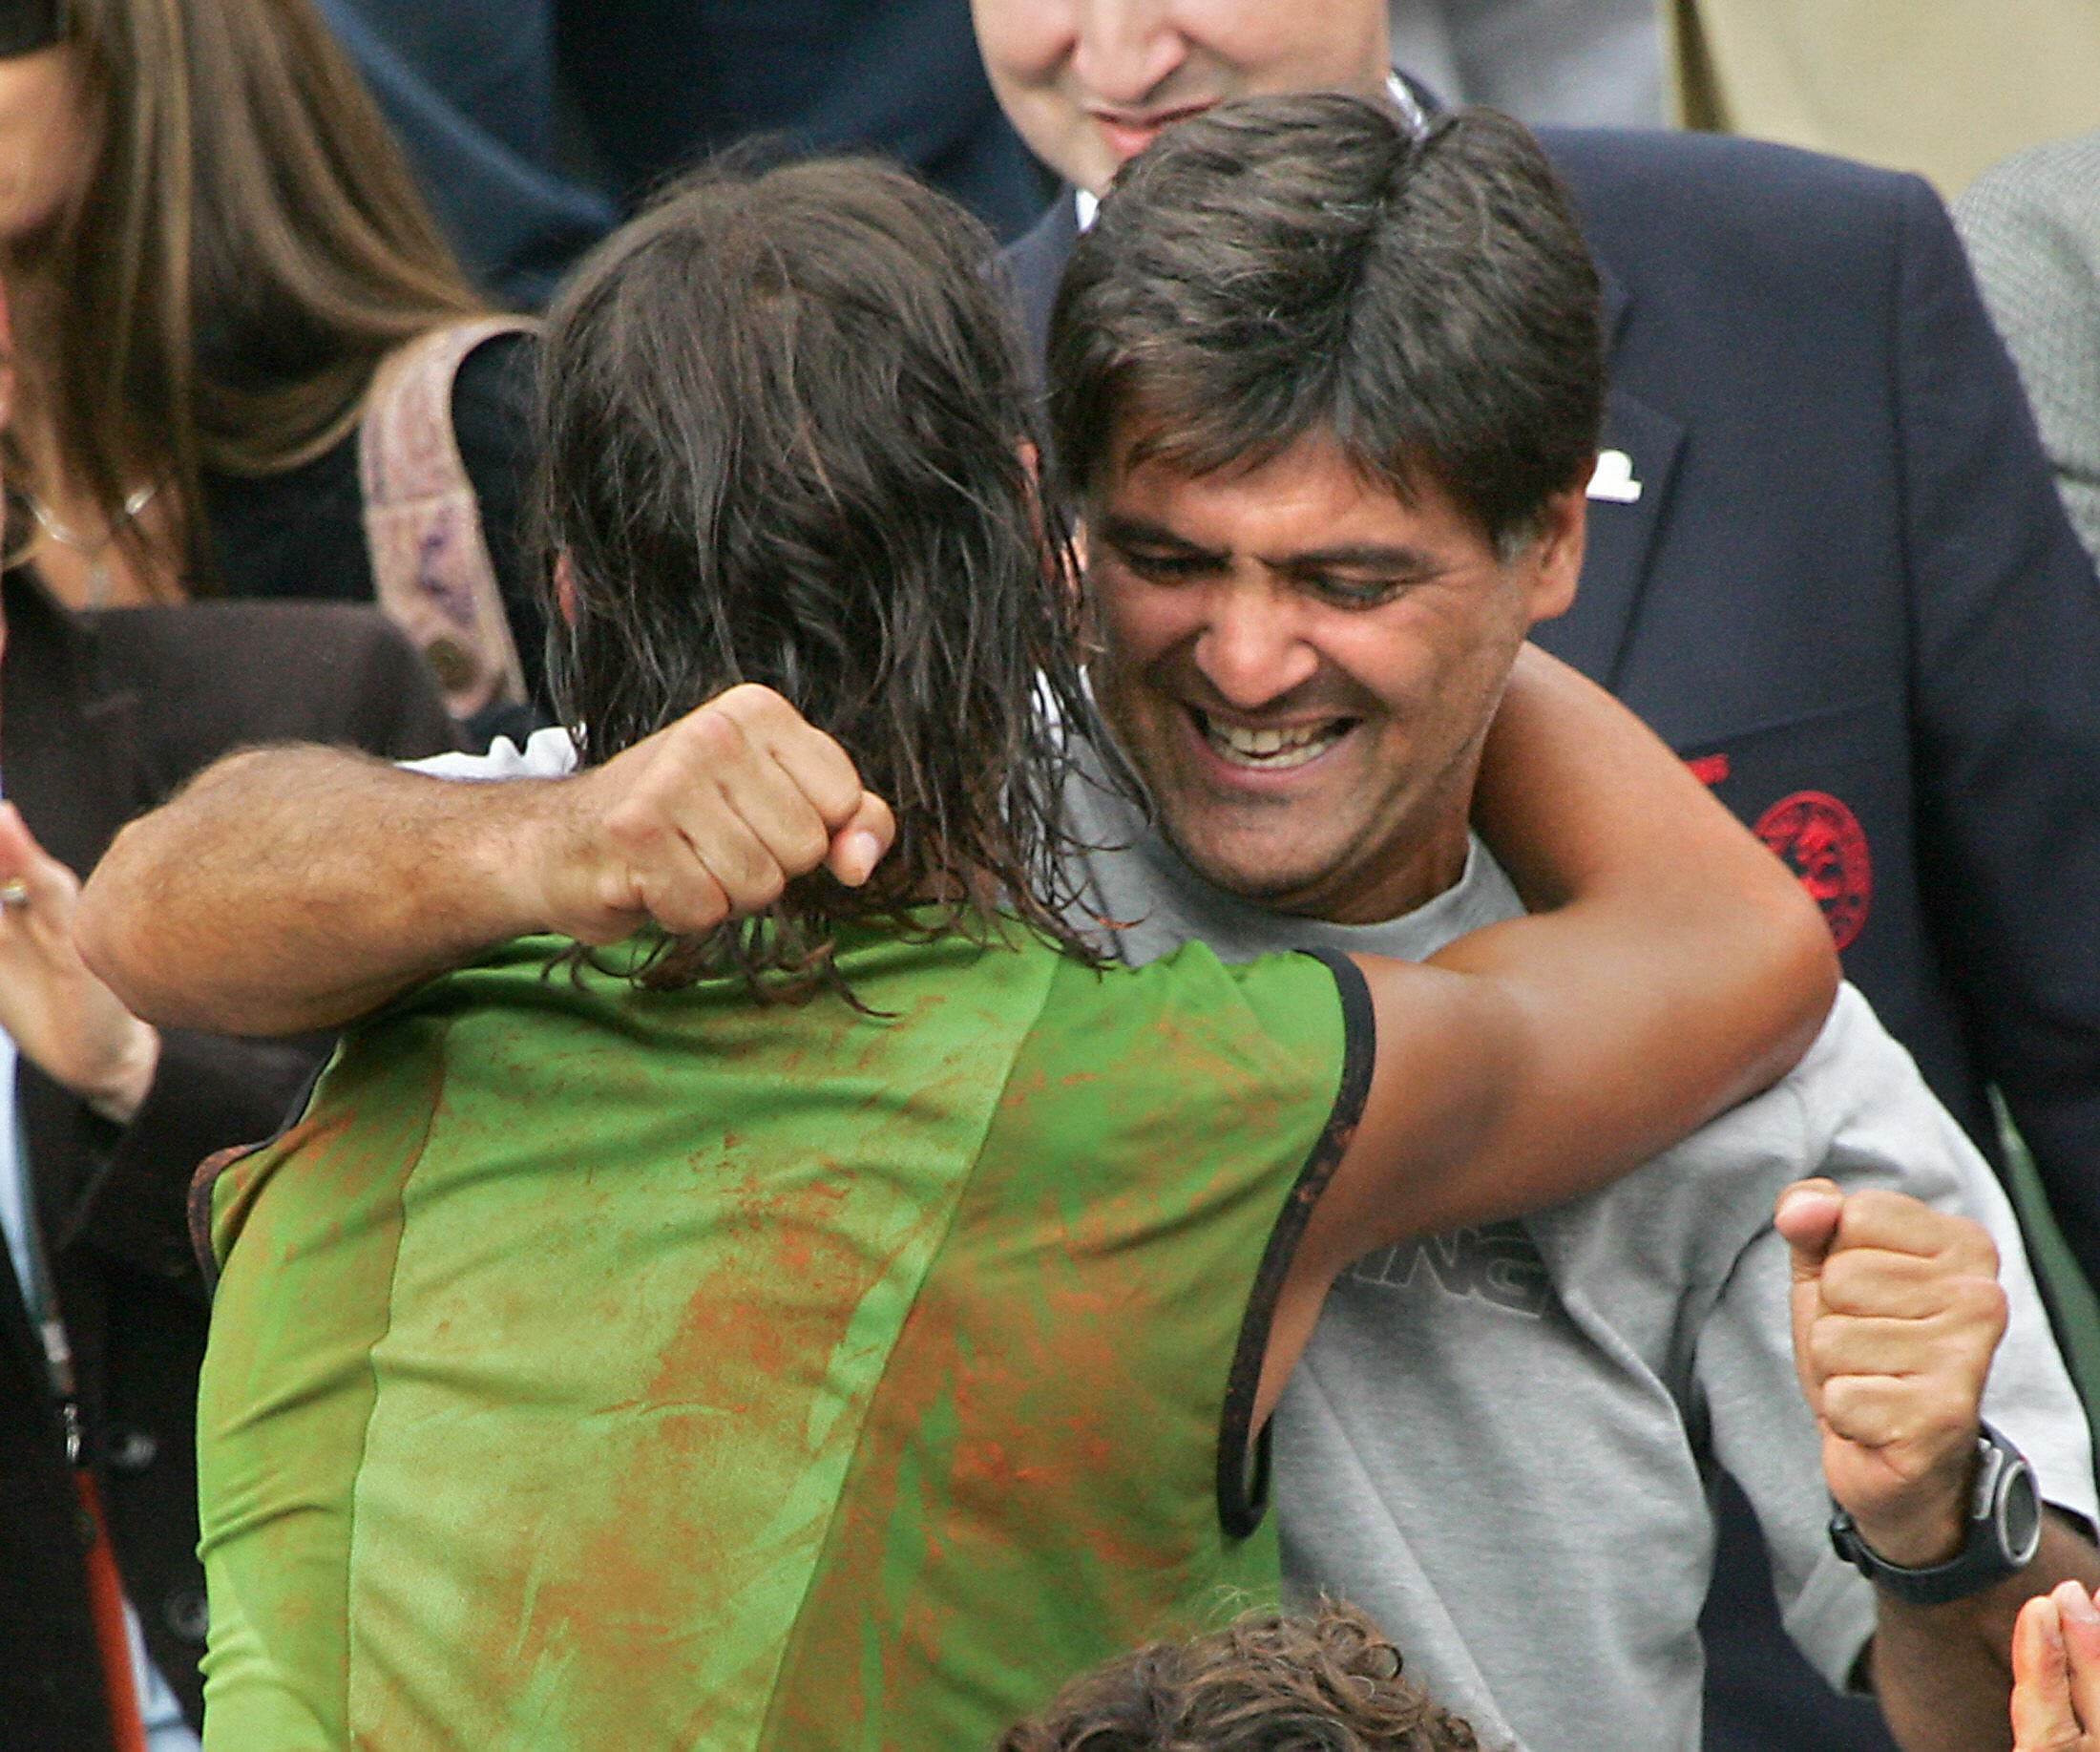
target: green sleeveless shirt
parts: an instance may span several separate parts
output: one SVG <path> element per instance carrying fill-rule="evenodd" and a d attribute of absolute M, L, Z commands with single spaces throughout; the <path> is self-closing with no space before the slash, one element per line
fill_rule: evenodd
<path fill-rule="evenodd" d="M 1038 944 L 910 943 L 871 932 L 848 937 L 840 965 L 863 1003 L 757 1004 L 734 982 L 654 995 L 595 974 L 546 973 L 552 941 L 524 941 L 432 983 L 350 1033 L 299 1126 L 220 1173 L 209 1195 L 221 1276 L 200 1400 L 202 1546 L 212 1596 L 206 1741 L 225 1752 L 345 1746 L 638 1749 L 980 1748 L 1073 1674 L 1148 1636 L 1197 1627 L 1275 1588 L 1276 1557 L 1249 1497 L 1246 1427 L 1271 1302 L 1304 1215 L 1354 1123 L 1368 1078 L 1369 1008 L 1352 965 L 1292 956 L 1227 969 L 1199 945 L 1139 971 L 1091 971 Z"/>

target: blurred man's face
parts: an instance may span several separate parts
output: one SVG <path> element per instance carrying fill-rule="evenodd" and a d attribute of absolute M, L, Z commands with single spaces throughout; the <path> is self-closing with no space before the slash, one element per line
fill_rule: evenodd
<path fill-rule="evenodd" d="M 1123 164 L 1168 124 L 1231 97 L 1332 89 L 1376 95 L 1389 74 L 1386 0 L 972 0 L 977 38 L 991 82 L 1007 116 L 1040 158 L 1076 184 L 1101 194 Z"/>
<path fill-rule="evenodd" d="M 1157 459 L 1117 463 L 1085 518 L 1089 586 L 1104 648 L 1091 670 L 1097 697 L 1120 745 L 1151 792 L 1164 835 L 1200 875 L 1243 897 L 1300 915 L 1358 923 L 1393 918 L 1452 885 L 1462 872 L 1470 800 L 1481 744 L 1520 643 L 1535 621 L 1566 608 L 1580 568 L 1586 508 L 1580 487 L 1550 501 L 1545 533 L 1508 561 L 1441 491 L 1426 484 L 1411 505 L 1358 474 L 1326 435 L 1313 435 L 1261 467 L 1195 477 Z"/>

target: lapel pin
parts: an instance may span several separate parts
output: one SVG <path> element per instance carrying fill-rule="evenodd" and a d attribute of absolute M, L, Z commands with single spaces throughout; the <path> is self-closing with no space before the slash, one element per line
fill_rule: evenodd
<path fill-rule="evenodd" d="M 1592 499 L 1620 503 L 1634 503 L 1642 496 L 1643 484 L 1633 476 L 1631 460 L 1626 452 L 1616 449 L 1606 449 L 1598 453 L 1595 469 L 1587 487 L 1587 496 Z"/>

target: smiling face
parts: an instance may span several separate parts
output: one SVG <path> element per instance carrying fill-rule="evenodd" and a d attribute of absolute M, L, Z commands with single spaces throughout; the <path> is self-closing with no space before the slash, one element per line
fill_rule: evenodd
<path fill-rule="evenodd" d="M 1306 6 L 1280 5 L 1274 0 L 972 0 L 977 38 L 992 87 L 1008 117 L 1041 160 L 1074 182 L 1100 195 L 1122 166 L 1166 125 L 1231 97 L 1299 91 L 1348 90 L 1371 96 L 1382 90 L 1389 74 L 1386 0 L 1320 0 Z"/>
<path fill-rule="evenodd" d="M 1155 457 L 1126 464 L 1126 442 L 1086 518 L 1089 585 L 1104 648 L 1093 670 L 1097 698 L 1121 746 L 1153 795 L 1163 834 L 1194 870 L 1230 892 L 1286 912 L 1353 923 L 1393 918 L 1451 885 L 1463 868 L 1467 814 L 1480 746 L 1518 646 L 1533 623 L 1566 608 L 1581 566 L 1585 504 L 1580 488 L 1548 499 L 1544 533 L 1507 562 L 1440 490 L 1424 480 L 1412 506 L 1356 471 L 1326 434 L 1310 435 L 1260 467 L 1192 476 Z"/>

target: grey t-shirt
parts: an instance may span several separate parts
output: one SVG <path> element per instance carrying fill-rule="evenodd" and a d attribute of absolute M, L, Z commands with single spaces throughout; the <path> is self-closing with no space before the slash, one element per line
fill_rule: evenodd
<path fill-rule="evenodd" d="M 1275 1417 L 1273 1495 L 1292 1583 L 1357 1601 L 1402 1647 L 1409 1673 L 1483 1733 L 1544 1752 L 1697 1752 L 1704 1661 L 1696 1627 L 1714 1551 L 1708 1488 L 1718 1467 L 1740 1481 L 1765 1529 L 1788 1631 L 1832 1683 L 1842 1684 L 1874 1628 L 1872 1590 L 1831 1551 L 1817 1438 L 1796 1377 L 1787 1303 L 1788 1252 L 1769 1221 L 1777 1193 L 1795 1178 L 1824 1172 L 1849 1189 L 1884 1184 L 1979 1218 L 1999 1243 L 2011 1319 L 1988 1383 L 1985 1412 L 2032 1459 L 2046 1498 L 2091 1519 L 2094 1502 L 2088 1428 L 2049 1334 L 2010 1212 L 1991 1172 L 1857 992 L 1847 988 L 1812 1052 L 1787 1080 L 1604 1192 L 1525 1219 L 1447 1234 L 1367 1256 L 1339 1280 Z M 1420 960 L 1465 931 L 1522 911 L 1510 883 L 1477 841 L 1460 884 L 1405 918 L 1363 928 L 1292 918 L 1248 904 L 1197 876 L 1124 803 L 1075 779 L 1067 813 L 1097 851 L 1085 859 L 1093 910 L 1119 922 L 1119 952 L 1139 963 L 1197 937 L 1229 960 L 1301 946 Z"/>

